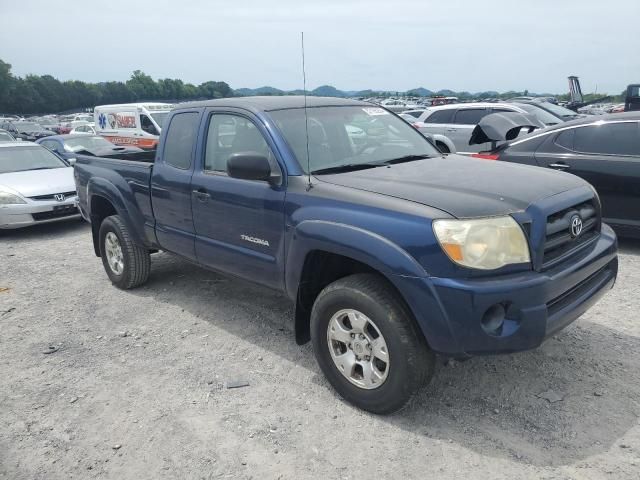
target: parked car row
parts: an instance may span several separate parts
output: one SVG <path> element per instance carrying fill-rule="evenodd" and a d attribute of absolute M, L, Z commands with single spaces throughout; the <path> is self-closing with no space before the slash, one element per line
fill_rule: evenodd
<path fill-rule="evenodd" d="M 534 115 L 539 121 L 542 126 L 559 124 L 566 120 L 558 113 L 553 113 L 549 107 L 543 109 L 543 106 L 552 104 L 506 102 L 502 103 L 486 102 L 477 102 L 473 103 L 461 103 L 438 106 L 420 110 L 411 110 L 404 113 L 415 117 L 412 124 L 422 133 L 432 135 L 442 135 L 448 138 L 453 144 L 457 153 L 470 154 L 490 148 L 490 144 L 480 145 L 469 145 L 471 133 L 482 118 L 495 112 L 515 112 Z"/>
<path fill-rule="evenodd" d="M 14 122 L 10 121 L 0 121 L 0 129 L 1 129 L 9 133 L 16 139 L 28 141 L 34 141 L 37 139 L 45 137 L 55 133 L 40 126 L 38 123 L 25 121 Z"/>
<path fill-rule="evenodd" d="M 71 164 L 40 145 L 26 142 L 0 142 L 0 229 L 13 229 L 38 224 L 80 218 L 77 206 L 77 197 Z"/>

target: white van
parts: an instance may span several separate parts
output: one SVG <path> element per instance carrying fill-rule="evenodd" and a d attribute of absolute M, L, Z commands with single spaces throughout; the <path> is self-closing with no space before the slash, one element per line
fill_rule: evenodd
<path fill-rule="evenodd" d="M 96 106 L 94 110 L 95 127 L 97 134 L 103 136 L 116 145 L 133 145 L 145 149 L 155 149 L 158 141 L 162 126 L 164 120 L 174 105 L 163 103 L 134 103 L 130 104 Z"/>

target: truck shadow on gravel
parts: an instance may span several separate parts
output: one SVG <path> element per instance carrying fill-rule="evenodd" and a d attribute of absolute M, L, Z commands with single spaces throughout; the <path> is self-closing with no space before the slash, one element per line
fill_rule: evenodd
<path fill-rule="evenodd" d="M 480 454 L 541 466 L 555 466 L 571 464 L 615 447 L 640 417 L 640 390 L 636 372 L 640 361 L 640 339 L 589 321 L 605 309 L 600 303 L 581 319 L 536 350 L 511 355 L 480 357 L 464 362 L 439 362 L 433 381 L 403 411 L 387 417 L 371 417 L 416 435 L 457 443 Z M 152 272 L 148 284 L 130 293 L 139 296 L 151 296 L 163 302 L 179 307 L 225 331 L 306 369 L 323 388 L 331 389 L 316 364 L 310 346 L 296 346 L 293 333 L 293 308 L 283 295 L 251 284 L 212 273 L 165 254 L 153 255 Z"/>

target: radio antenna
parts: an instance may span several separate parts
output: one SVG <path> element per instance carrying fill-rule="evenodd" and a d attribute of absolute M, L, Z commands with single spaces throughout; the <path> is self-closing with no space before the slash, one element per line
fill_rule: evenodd
<path fill-rule="evenodd" d="M 306 151 L 307 157 L 307 163 L 308 181 L 307 190 L 312 188 L 310 163 L 309 146 L 308 117 L 307 112 L 307 100 L 306 81 L 305 62 L 304 39 L 304 32 L 301 32 L 301 43 L 302 63 L 303 85 L 304 110 L 305 120 Z"/>

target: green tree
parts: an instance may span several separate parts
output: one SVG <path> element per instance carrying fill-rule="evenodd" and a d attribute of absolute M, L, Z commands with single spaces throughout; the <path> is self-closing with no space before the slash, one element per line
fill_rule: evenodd
<path fill-rule="evenodd" d="M 150 76 L 139 70 L 135 70 L 130 78 L 126 83 L 126 85 L 130 91 L 134 94 L 136 100 L 147 100 L 158 99 L 160 96 L 160 90 L 158 85 Z"/>

